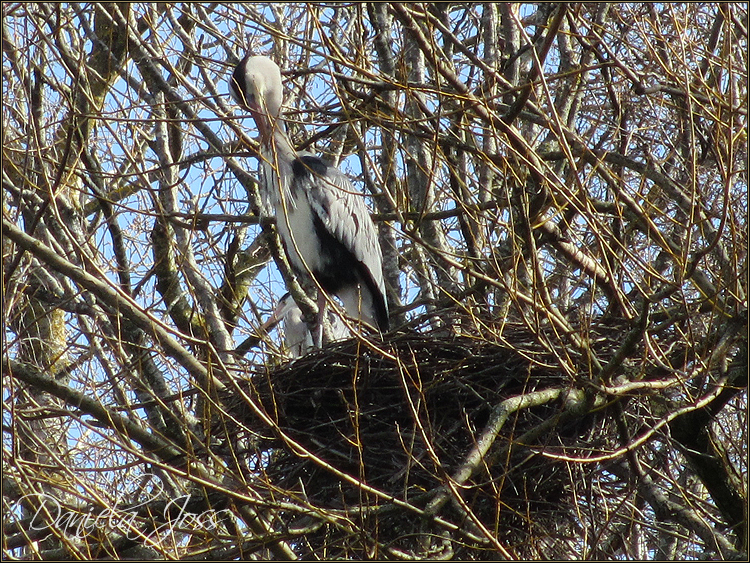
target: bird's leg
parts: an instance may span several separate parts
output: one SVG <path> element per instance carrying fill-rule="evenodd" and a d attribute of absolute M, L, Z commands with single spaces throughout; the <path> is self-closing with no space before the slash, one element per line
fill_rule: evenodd
<path fill-rule="evenodd" d="M 326 296 L 322 291 L 318 290 L 318 300 L 317 298 L 318 315 L 316 321 L 314 345 L 319 349 L 323 347 L 324 327 L 326 300 Z"/>
<path fill-rule="evenodd" d="M 314 345 L 318 348 L 322 348 L 323 344 L 327 344 L 334 341 L 334 333 L 333 326 L 327 315 L 327 302 L 328 298 L 324 292 L 318 290 L 318 297 L 317 301 L 318 313 L 316 321 L 314 336 Z"/>

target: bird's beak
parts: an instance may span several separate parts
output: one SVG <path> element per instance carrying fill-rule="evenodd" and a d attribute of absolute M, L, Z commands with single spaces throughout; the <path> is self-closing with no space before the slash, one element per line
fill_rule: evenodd
<path fill-rule="evenodd" d="M 284 316 L 295 304 L 293 300 L 290 298 L 280 300 L 268 320 L 261 325 L 260 331 L 265 332 L 269 331 L 275 327 L 283 318 Z"/>

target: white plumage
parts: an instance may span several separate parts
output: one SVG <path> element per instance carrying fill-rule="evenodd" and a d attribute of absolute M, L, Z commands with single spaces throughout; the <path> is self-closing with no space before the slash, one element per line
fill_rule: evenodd
<path fill-rule="evenodd" d="M 301 357 L 314 347 L 312 335 L 303 319 L 302 312 L 288 292 L 279 302 L 273 316 L 279 318 L 283 324 L 285 348 L 288 354 L 293 358 Z"/>
<path fill-rule="evenodd" d="M 303 356 L 314 348 L 314 343 L 312 335 L 308 327 L 304 321 L 302 312 L 295 302 L 290 293 L 286 293 L 280 300 L 266 326 L 269 327 L 280 321 L 283 325 L 285 349 L 286 354 L 293 359 Z M 349 337 L 349 332 L 341 318 L 332 314 L 327 315 L 331 328 L 332 341 L 337 341 Z"/>
<path fill-rule="evenodd" d="M 378 242 L 375 228 L 363 199 L 345 175 L 316 156 L 306 153 L 297 153 L 291 144 L 279 115 L 283 97 L 280 69 L 270 58 L 261 56 L 246 56 L 236 68 L 230 82 L 230 92 L 236 101 L 251 112 L 260 132 L 260 155 L 265 195 L 274 212 L 278 231 L 290 263 L 298 275 L 309 273 L 326 292 L 339 298 L 349 316 L 385 331 L 388 327 L 388 314 L 382 265 L 382 255 Z M 325 300 L 319 295 L 318 302 L 322 317 Z"/>

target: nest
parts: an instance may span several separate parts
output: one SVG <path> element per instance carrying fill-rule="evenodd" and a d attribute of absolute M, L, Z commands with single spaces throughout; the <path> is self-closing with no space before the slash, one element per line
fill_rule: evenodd
<path fill-rule="evenodd" d="M 341 341 L 252 380 L 250 390 L 287 439 L 283 440 L 244 411 L 245 424 L 266 436 L 255 444 L 265 455 L 264 473 L 276 489 L 305 499 L 311 505 L 359 520 L 359 529 L 369 530 L 366 539 L 324 527 L 316 542 L 307 535 L 311 552 L 325 547 L 333 557 L 372 554 L 372 542 L 416 554 L 413 537 L 434 534 L 436 544 L 444 544 L 447 530 L 403 508 L 394 511 L 390 496 L 423 510 L 448 481 L 466 464 L 466 457 L 486 430 L 494 409 L 508 399 L 543 389 L 573 387 L 573 381 L 527 331 L 521 328 L 504 332 L 504 345 L 474 336 L 408 333 L 395 335 L 384 342 L 374 339 Z M 458 487 L 464 506 L 454 498 L 442 506 L 438 516 L 479 534 L 475 525 L 466 522 L 469 511 L 508 546 L 519 545 L 538 533 L 548 536 L 574 502 L 573 489 L 586 478 L 587 465 L 562 463 L 541 454 L 544 449 L 591 447 L 599 414 L 586 414 L 550 425 L 565 408 L 560 400 L 514 411 L 498 435 L 484 462 Z M 497 556 L 492 547 L 461 537 L 458 544 L 474 558 Z M 517 439 L 545 423 L 545 433 L 532 444 L 520 444 Z M 289 445 L 289 438 L 315 458 Z"/>

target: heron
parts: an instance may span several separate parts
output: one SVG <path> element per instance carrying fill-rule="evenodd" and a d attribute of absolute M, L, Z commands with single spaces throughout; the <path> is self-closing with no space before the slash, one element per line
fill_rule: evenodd
<path fill-rule="evenodd" d="M 327 296 L 337 296 L 348 316 L 361 324 L 365 323 L 384 332 L 388 330 L 389 322 L 382 263 L 382 253 L 377 238 L 376 229 L 363 198 L 346 175 L 317 156 L 306 152 L 297 152 L 287 134 L 285 124 L 279 116 L 283 100 L 281 72 L 279 66 L 268 57 L 248 55 L 237 66 L 232 75 L 229 88 L 232 98 L 254 118 L 259 133 L 262 186 L 265 198 L 275 214 L 277 230 L 292 269 L 299 276 L 311 275 L 318 287 L 318 346 L 322 345 L 322 324 Z"/>
<path fill-rule="evenodd" d="M 302 311 L 288 292 L 282 296 L 270 317 L 263 325 L 262 330 L 266 331 L 282 321 L 284 333 L 284 347 L 287 355 L 293 359 L 304 355 L 314 348 L 313 336 L 304 321 Z M 328 319 L 331 325 L 331 333 L 332 341 L 342 340 L 349 336 L 349 331 L 339 316 L 328 314 Z"/>

